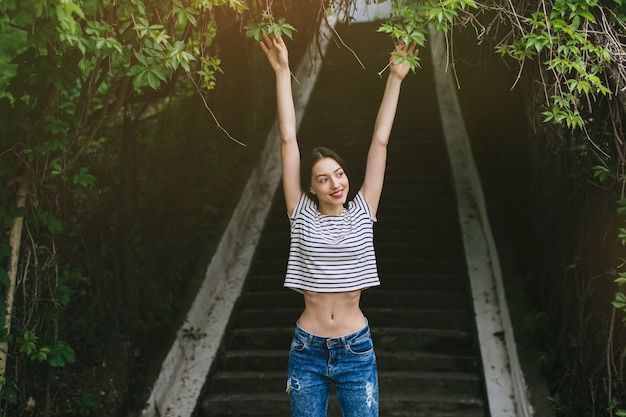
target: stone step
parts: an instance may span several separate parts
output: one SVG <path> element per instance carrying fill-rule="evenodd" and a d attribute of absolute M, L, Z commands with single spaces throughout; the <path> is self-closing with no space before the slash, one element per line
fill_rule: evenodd
<path fill-rule="evenodd" d="M 380 228 L 375 231 L 375 242 L 398 242 L 399 236 L 406 242 L 431 242 L 434 244 L 444 244 L 453 241 L 451 237 L 459 234 L 456 227 L 449 226 L 444 228 L 411 227 L 409 224 L 404 227 L 400 224 L 393 224 L 389 223 Z M 414 268 L 410 270 L 416 273 L 422 272 Z"/>
<path fill-rule="evenodd" d="M 440 260 L 453 259 L 463 259 L 463 246 L 457 241 L 449 241 L 436 243 L 432 242 L 411 242 L 383 241 L 377 236 L 375 239 L 375 250 L 377 257 L 382 258 L 414 258 L 417 256 L 423 259 L 436 259 Z M 288 255 L 289 247 L 282 236 L 274 241 L 262 242 L 257 249 L 256 258 L 260 260 L 285 260 Z"/>
<path fill-rule="evenodd" d="M 420 393 L 398 394 L 394 393 L 385 395 L 381 392 L 379 402 L 379 412 L 381 416 L 427 416 L 432 417 L 455 416 L 484 416 L 482 409 L 484 405 L 480 398 L 469 394 L 452 394 L 432 395 Z M 282 393 L 268 394 L 262 393 L 254 394 L 240 394 L 210 395 L 202 402 L 200 416 L 205 417 L 232 416 L 290 416 L 290 406 L 288 394 Z M 328 405 L 328 417 L 341 416 L 338 400 L 332 395 Z"/>
<path fill-rule="evenodd" d="M 456 213 L 451 213 L 449 209 L 443 209 L 437 210 L 433 207 L 442 207 L 446 204 L 434 204 L 431 197 L 427 198 L 430 204 L 426 207 L 430 208 L 430 213 L 419 215 L 419 202 L 410 204 L 406 201 L 406 197 L 397 197 L 397 201 L 389 201 L 389 206 L 385 205 L 381 205 L 378 215 L 378 220 L 374 226 L 376 234 L 380 229 L 401 227 L 403 231 L 407 230 L 414 230 L 427 231 L 435 229 L 454 230 L 457 236 L 460 232 L 458 222 L 455 217 Z M 288 219 L 285 213 L 285 218 L 279 217 L 268 220 L 267 228 L 268 232 L 274 230 L 279 235 L 288 237 L 289 227 Z M 405 195 L 411 192 L 410 190 L 397 191 L 398 194 Z M 405 205 L 404 209 L 400 210 L 396 208 L 399 202 L 401 205 L 403 201 Z M 456 207 L 456 203 L 452 200 L 449 201 L 452 207 Z M 380 216 L 380 212 L 385 212 L 385 216 Z M 385 194 L 385 200 L 388 198 Z"/>
<path fill-rule="evenodd" d="M 383 243 L 396 244 L 404 244 L 408 245 L 431 244 L 435 247 L 446 245 L 459 245 L 460 241 L 460 233 L 457 224 L 442 223 L 439 227 L 435 227 L 426 220 L 424 221 L 424 225 L 415 225 L 407 224 L 403 225 L 399 222 L 384 220 L 384 210 L 382 207 L 378 214 L 379 223 L 374 226 L 374 237 L 376 246 Z M 278 227 L 278 225 L 266 228 L 262 239 L 259 243 L 260 251 L 269 244 L 269 248 L 277 248 L 276 257 L 284 253 L 285 259 L 288 253 L 289 243 L 289 226 L 287 222 Z M 259 251 L 257 258 L 261 258 L 264 255 Z M 401 235 L 402 243 L 398 240 Z"/>
<path fill-rule="evenodd" d="M 446 353 L 450 355 L 460 355 L 465 356 L 475 354 L 475 349 L 473 342 L 473 333 L 466 331 L 435 329 L 391 328 L 376 326 L 372 328 L 372 336 L 376 349 L 390 352 L 397 351 L 419 351 L 429 353 Z M 294 324 L 284 327 L 252 328 L 236 328 L 229 332 L 225 341 L 225 347 L 229 350 L 270 350 L 289 349 L 294 330 Z"/>
<path fill-rule="evenodd" d="M 414 270 L 418 270 L 424 273 L 432 272 L 433 273 L 456 274 L 463 274 L 466 270 L 465 260 L 461 258 L 439 259 L 430 259 L 421 257 L 417 253 L 411 258 L 399 258 L 383 257 L 377 258 L 377 263 L 379 270 L 389 273 L 399 273 Z"/>
<path fill-rule="evenodd" d="M 466 309 L 456 310 L 441 308 L 426 309 L 422 308 L 376 308 L 367 306 L 362 308 L 371 323 L 379 327 L 402 328 L 408 327 L 430 329 L 464 330 L 472 327 L 473 321 L 473 315 L 469 315 Z M 240 310 L 236 316 L 235 325 L 241 328 L 264 328 L 274 326 L 289 326 L 294 324 L 302 312 L 302 308 L 288 308 L 277 307 L 270 309 L 261 308 Z"/>
<path fill-rule="evenodd" d="M 362 300 L 362 305 L 372 308 L 381 308 L 392 305 L 402 308 L 406 306 L 416 306 L 427 309 L 441 308 L 450 309 L 468 309 L 467 294 L 461 291 L 457 291 L 453 288 L 445 291 L 423 291 L 393 290 L 382 287 L 371 293 L 366 297 L 363 293 Z M 240 305 L 242 309 L 258 309 L 262 308 L 271 309 L 279 306 L 285 308 L 303 308 L 303 297 L 292 291 L 286 291 L 282 288 L 276 290 L 247 292 L 241 295 Z"/>
<path fill-rule="evenodd" d="M 415 253 L 410 257 L 398 257 L 384 253 L 385 256 L 377 256 L 376 261 L 377 261 L 378 269 L 381 273 L 399 273 L 414 270 L 418 270 L 423 273 L 427 272 L 451 274 L 462 274 L 466 268 L 465 260 L 459 257 L 453 258 L 450 257 L 441 259 L 433 258 L 429 258 L 419 253 Z M 264 273 L 269 273 L 284 274 L 287 266 L 287 258 L 283 259 L 269 258 L 270 259 L 257 258 L 251 269 L 251 274 Z"/>
<path fill-rule="evenodd" d="M 362 293 L 362 297 L 369 297 L 371 293 L 384 289 L 408 291 L 414 290 L 435 291 L 448 291 L 455 292 L 460 290 L 465 291 L 468 285 L 467 279 L 464 274 L 445 274 L 438 271 L 427 274 L 420 271 L 409 273 L 405 271 L 394 273 L 385 271 L 380 273 L 381 277 L 382 288 L 375 288 L 369 289 Z M 246 283 L 246 291 L 261 291 L 269 289 L 282 289 L 284 280 L 284 271 L 271 274 L 264 273 L 258 270 L 257 274 L 250 275 Z M 294 290 L 292 294 L 297 294 Z"/>
<path fill-rule="evenodd" d="M 391 371 L 407 371 L 422 372 L 427 371 L 450 372 L 476 372 L 479 368 L 479 361 L 476 355 L 448 355 L 440 353 L 427 353 L 423 352 L 398 350 L 388 351 L 380 349 L 376 351 L 377 363 L 380 370 Z M 289 340 L 285 348 L 274 350 L 228 350 L 222 353 L 218 359 L 219 363 L 216 370 L 233 371 L 248 371 L 253 370 L 261 372 L 287 370 Z"/>
<path fill-rule="evenodd" d="M 434 395 L 446 393 L 461 394 L 470 392 L 479 397 L 482 387 L 481 382 L 478 376 L 472 373 L 450 372 L 417 372 L 395 371 L 380 371 L 379 376 L 379 389 L 381 393 L 407 394 L 415 393 L 430 394 Z M 226 394 L 230 392 L 255 393 L 278 393 L 286 389 L 286 371 L 276 371 L 260 372 L 256 371 L 224 372 L 217 372 L 210 381 L 209 389 L 212 394 Z"/>

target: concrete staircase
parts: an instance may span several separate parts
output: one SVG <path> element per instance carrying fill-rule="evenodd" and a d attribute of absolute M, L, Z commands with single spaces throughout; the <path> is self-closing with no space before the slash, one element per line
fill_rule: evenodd
<path fill-rule="evenodd" d="M 441 130 L 428 51 L 421 51 L 422 68 L 405 80 L 390 145 L 386 181 L 375 230 L 377 257 L 382 286 L 364 291 L 362 298 L 362 307 L 370 323 L 378 361 L 380 393 L 380 416 L 385 417 L 487 417 L 489 413 L 484 398 L 480 358 L 475 337 L 474 318 L 449 163 Z M 288 351 L 295 323 L 303 307 L 302 296 L 282 287 L 288 250 L 289 226 L 280 189 L 275 199 L 251 269 L 220 354 L 212 370 L 195 413 L 199 417 L 238 416 L 290 416 L 289 398 L 285 392 Z M 321 145 L 333 148 L 346 158 L 353 195 L 361 182 L 367 149 L 385 81 L 376 74 L 385 66 L 393 46 L 389 38 L 375 32 L 377 24 L 360 24 L 338 28 L 342 38 L 367 66 L 364 71 L 349 51 L 331 44 L 300 130 L 299 139 L 303 149 Z M 331 397 L 328 416 L 341 416 L 336 398 Z"/>

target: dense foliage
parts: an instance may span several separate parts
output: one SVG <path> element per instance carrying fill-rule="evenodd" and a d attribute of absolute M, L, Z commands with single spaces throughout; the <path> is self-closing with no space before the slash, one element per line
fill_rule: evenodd
<path fill-rule="evenodd" d="M 268 117 L 257 111 L 256 117 L 236 115 L 261 96 L 234 91 L 251 78 L 236 66 L 247 64 L 242 33 L 243 17 L 257 16 L 257 2 L 227 1 L 159 2 L 129 1 L 3 1 L 0 5 L 0 115 L 1 137 L 0 232 L 0 282 L 4 296 L 1 366 L 0 402 L 3 415 L 115 415 L 120 404 L 140 406 L 142 392 L 128 387 L 145 388 L 151 375 L 141 375 L 166 346 L 199 280 L 197 272 L 225 222 L 258 147 L 254 132 L 266 129 Z M 224 89 L 215 89 L 218 77 L 226 66 L 233 74 L 222 82 Z M 224 64 L 217 53 L 230 57 Z M 244 147 L 235 136 L 247 138 Z"/>
<path fill-rule="evenodd" d="M 141 392 L 132 392 L 128 385 L 147 385 L 148 381 L 132 380 L 133 369 L 152 359 L 146 351 L 162 330 L 175 328 L 196 282 L 191 279 L 204 248 L 219 231 L 222 215 L 237 198 L 226 191 L 237 188 L 247 171 L 237 168 L 253 162 L 254 152 L 244 152 L 240 141 L 253 148 L 255 144 L 243 139 L 262 125 L 259 107 L 232 101 L 232 94 L 219 94 L 219 74 L 237 71 L 251 59 L 249 54 L 227 68 L 222 56 L 245 50 L 245 36 L 258 39 L 263 32 L 305 38 L 330 6 L 350 11 L 355 1 L 185 0 L 154 2 L 140 0 L 3 0 L 0 4 L 0 214 L 0 285 L 5 295 L 0 314 L 6 318 L 0 338 L 0 402 L 3 415 L 104 415 L 103 399 L 108 397 L 111 416 L 122 403 L 141 406 Z M 472 0 L 393 0 L 392 17 L 379 28 L 393 38 L 424 45 L 431 27 L 446 34 L 454 64 L 454 35 L 470 29 L 481 42 L 488 38 L 498 46 L 494 50 L 519 67 L 519 80 L 539 87 L 533 118 L 557 124 L 574 151 L 595 160 L 590 177 L 623 199 L 625 150 L 621 119 L 624 112 L 626 3 L 621 0 L 487 1 L 481 4 Z M 626 399 L 617 394 L 623 386 L 623 344 L 608 342 L 608 388 L 598 387 L 594 397 L 606 399 L 600 408 L 622 416 Z M 626 296 L 616 288 L 612 316 L 626 312 Z M 618 286 L 626 285 L 626 276 L 617 258 L 614 275 Z M 223 128 L 224 120 L 240 118 L 248 112 L 249 130 L 235 122 Z M 86 379 L 104 381 L 97 390 L 88 390 Z M 626 230 L 619 229 L 619 238 L 625 243 Z"/>

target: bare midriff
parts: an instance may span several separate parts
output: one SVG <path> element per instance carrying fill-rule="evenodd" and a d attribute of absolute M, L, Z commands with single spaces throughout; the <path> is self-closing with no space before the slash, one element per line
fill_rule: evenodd
<path fill-rule="evenodd" d="M 366 324 L 366 320 L 360 308 L 360 300 L 361 290 L 356 291 L 336 293 L 321 293 L 304 291 L 305 308 L 298 322 L 299 327 L 307 332 L 318 336 L 332 338 L 347 335 L 355 332 L 363 328 Z"/>

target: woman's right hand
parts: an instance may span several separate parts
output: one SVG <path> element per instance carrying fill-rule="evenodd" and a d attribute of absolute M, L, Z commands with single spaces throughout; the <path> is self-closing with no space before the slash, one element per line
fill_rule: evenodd
<path fill-rule="evenodd" d="M 395 76 L 401 80 L 405 78 L 405 77 L 409 71 L 409 66 L 405 63 L 398 64 L 397 61 L 398 59 L 393 53 L 390 58 L 390 75 Z M 415 42 L 413 42 L 409 45 L 405 44 L 402 40 L 396 45 L 395 52 L 406 58 L 408 56 L 417 56 L 419 51 L 417 47 Z"/>
<path fill-rule="evenodd" d="M 282 37 L 271 37 L 265 34 L 264 35 L 264 40 L 260 41 L 259 44 L 266 55 L 270 64 L 276 73 L 277 72 L 283 70 L 289 70 L 288 51 Z"/>

